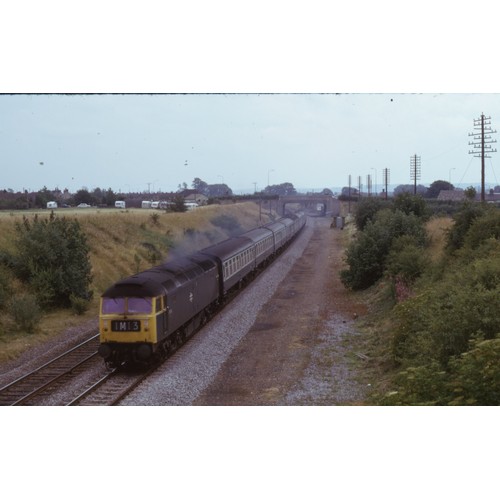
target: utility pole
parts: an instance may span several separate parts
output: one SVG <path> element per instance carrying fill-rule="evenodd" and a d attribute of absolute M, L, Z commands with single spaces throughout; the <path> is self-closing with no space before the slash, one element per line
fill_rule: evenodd
<path fill-rule="evenodd" d="M 389 183 L 390 171 L 388 168 L 384 168 L 383 171 L 383 180 L 385 187 L 385 198 L 387 201 L 388 195 L 388 187 Z"/>
<path fill-rule="evenodd" d="M 349 173 L 348 182 L 348 214 L 352 213 L 351 212 L 351 176 Z"/>
<path fill-rule="evenodd" d="M 417 180 L 420 179 L 421 175 L 421 161 L 420 157 L 415 154 L 415 155 L 411 156 L 410 160 L 411 170 L 410 175 L 411 173 L 411 178 L 414 182 L 414 195 L 416 195 L 417 189 Z"/>
<path fill-rule="evenodd" d="M 362 180 L 361 176 L 358 176 L 358 199 L 361 200 L 362 192 Z"/>
<path fill-rule="evenodd" d="M 491 144 L 497 142 L 496 140 L 492 140 L 490 135 L 485 135 L 497 132 L 491 130 L 491 117 L 486 117 L 482 113 L 480 118 L 474 120 L 474 128 L 475 132 L 469 133 L 469 137 L 473 137 L 472 142 L 468 142 L 470 146 L 473 146 L 473 150 L 468 153 L 481 158 L 481 201 L 485 202 L 485 158 L 491 158 L 488 153 L 498 152 L 496 149 L 491 149 Z"/>

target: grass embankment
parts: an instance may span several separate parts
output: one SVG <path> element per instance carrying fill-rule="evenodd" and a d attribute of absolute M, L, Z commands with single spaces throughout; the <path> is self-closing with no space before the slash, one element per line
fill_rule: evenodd
<path fill-rule="evenodd" d="M 128 210 L 104 209 L 56 210 L 57 217 L 76 218 L 84 231 L 89 245 L 93 280 L 92 285 L 93 299 L 87 312 L 77 317 L 69 309 L 51 311 L 44 314 L 39 326 L 34 334 L 23 333 L 13 322 L 7 309 L 0 310 L 0 362 L 16 357 L 29 347 L 51 338 L 68 328 L 97 317 L 98 300 L 103 291 L 117 280 L 156 265 L 173 255 L 190 253 L 222 240 L 233 234 L 247 230 L 269 221 L 268 212 L 260 214 L 258 205 L 249 202 L 233 205 L 212 205 L 184 213 L 167 213 L 158 211 L 135 209 Z M 0 212 L 0 250 L 15 253 L 16 223 L 22 223 L 24 215 L 31 220 L 36 212 Z M 27 287 L 12 277 L 13 296 L 22 292 Z M 48 217 L 49 211 L 37 211 L 38 217 Z"/>

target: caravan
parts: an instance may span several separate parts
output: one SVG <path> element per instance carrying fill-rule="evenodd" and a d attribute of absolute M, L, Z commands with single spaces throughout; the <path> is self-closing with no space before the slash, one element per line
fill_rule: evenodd
<path fill-rule="evenodd" d="M 115 208 L 119 208 L 124 209 L 126 208 L 126 204 L 125 201 L 116 201 L 115 204 Z"/>

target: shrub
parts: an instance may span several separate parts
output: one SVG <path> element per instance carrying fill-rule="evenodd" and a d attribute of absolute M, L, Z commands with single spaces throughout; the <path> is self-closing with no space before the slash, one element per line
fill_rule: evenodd
<path fill-rule="evenodd" d="M 88 310 L 89 306 L 89 300 L 85 299 L 81 297 L 78 297 L 72 294 L 70 296 L 71 308 L 74 313 L 78 315 L 82 315 Z"/>
<path fill-rule="evenodd" d="M 483 243 L 489 239 L 493 239 L 500 240 L 500 211 L 496 209 L 492 210 L 489 210 L 483 215 L 472 220 L 468 229 L 463 239 L 463 245 L 471 249 L 476 249 Z"/>
<path fill-rule="evenodd" d="M 430 213 L 427 207 L 426 203 L 422 196 L 409 194 L 410 193 L 405 192 L 398 195 L 394 200 L 394 210 L 399 210 L 407 215 L 413 214 L 425 220 L 429 219 Z"/>
<path fill-rule="evenodd" d="M 374 197 L 362 198 L 357 205 L 355 216 L 355 223 L 358 230 L 362 231 L 365 227 L 369 221 L 373 221 L 377 213 L 381 210 L 390 206 L 390 202 Z"/>
<path fill-rule="evenodd" d="M 388 275 L 394 279 L 399 277 L 405 285 L 409 285 L 413 284 L 417 278 L 421 276 L 427 265 L 427 259 L 422 247 L 413 236 L 406 235 L 395 239 L 392 245 L 388 256 L 386 265 Z"/>
<path fill-rule="evenodd" d="M 439 367 L 438 363 L 432 362 L 427 365 L 415 367 L 410 367 L 398 373 L 396 378 L 397 390 L 390 392 L 382 397 L 379 402 L 384 405 L 437 405 L 446 404 L 447 398 L 449 391 L 448 384 L 449 378 L 447 373 Z"/>
<path fill-rule="evenodd" d="M 340 275 L 342 283 L 347 287 L 356 290 L 365 289 L 372 285 L 383 276 L 386 266 L 386 262 L 392 243 L 395 239 L 405 235 L 412 236 L 417 245 L 423 245 L 426 240 L 425 230 L 421 220 L 413 214 L 407 215 L 399 211 L 393 212 L 386 209 L 377 213 L 374 221 L 369 221 L 365 228 L 349 246 L 346 252 L 346 262 L 349 268 L 341 271 Z"/>
<path fill-rule="evenodd" d="M 26 294 L 15 297 L 17 298 L 11 300 L 10 307 L 10 312 L 17 326 L 21 329 L 29 333 L 33 333 L 41 317 L 41 311 L 37 301 L 36 297 L 30 294 Z"/>
<path fill-rule="evenodd" d="M 6 270 L 0 267 L 0 309 L 2 309 L 6 306 L 11 295 L 11 289 L 10 280 L 7 274 Z"/>
<path fill-rule="evenodd" d="M 496 406 L 500 404 L 500 365 L 497 361 L 500 357 L 500 338 L 490 340 L 472 341 L 470 349 L 461 355 L 451 359 L 447 371 L 434 361 L 418 366 L 409 367 L 398 373 L 395 380 L 396 384 L 395 389 L 379 398 L 378 403 L 386 405 L 492 405 Z"/>
<path fill-rule="evenodd" d="M 16 224 L 17 236 L 16 244 L 17 252 L 14 261 L 14 269 L 18 277 L 25 282 L 29 283 L 39 299 L 40 304 L 48 307 L 57 305 L 67 307 L 71 306 L 70 295 L 87 299 L 91 298 L 90 284 L 92 280 L 88 246 L 86 238 L 78 222 L 56 217 L 52 212 L 49 218 L 40 220 L 36 215 L 32 222 L 23 216 L 23 224 Z"/>
<path fill-rule="evenodd" d="M 496 405 L 500 405 L 500 365 L 498 361 L 500 358 L 500 339 L 492 339 L 494 340 L 477 341 L 473 342 L 470 350 L 450 362 L 451 372 L 453 376 L 451 385 L 452 397 L 450 404 Z"/>
<path fill-rule="evenodd" d="M 159 226 L 160 223 L 159 222 L 160 217 L 159 213 L 155 212 L 154 212 L 149 215 L 150 219 L 153 226 Z"/>
<path fill-rule="evenodd" d="M 469 203 L 465 203 L 462 209 L 453 216 L 454 223 L 447 233 L 447 239 L 446 248 L 450 254 L 451 253 L 462 247 L 467 233 L 474 220 L 483 215 L 485 211 L 485 207 L 481 205 Z"/>
<path fill-rule="evenodd" d="M 497 258 L 490 261 L 487 257 L 469 265 L 466 269 L 452 268 L 439 282 L 435 283 L 395 308 L 396 333 L 394 337 L 394 360 L 407 364 L 419 359 L 434 359 L 440 362 L 442 366 L 446 366 L 450 357 L 460 355 L 469 348 L 469 341 L 473 339 L 493 339 L 500 330 L 500 317 L 498 313 L 500 306 L 500 264 Z"/>

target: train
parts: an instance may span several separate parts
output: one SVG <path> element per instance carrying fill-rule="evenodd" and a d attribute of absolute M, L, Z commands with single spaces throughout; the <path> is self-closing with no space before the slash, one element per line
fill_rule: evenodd
<path fill-rule="evenodd" d="M 181 345 L 213 316 L 215 312 L 227 302 L 228 298 L 274 259 L 298 234 L 306 223 L 305 213 L 295 213 L 281 218 L 183 257 L 176 258 L 116 282 L 105 291 L 100 298 L 99 321 L 100 344 L 98 352 L 108 367 L 113 368 L 126 364 L 139 365 L 150 365 L 166 357 Z"/>

